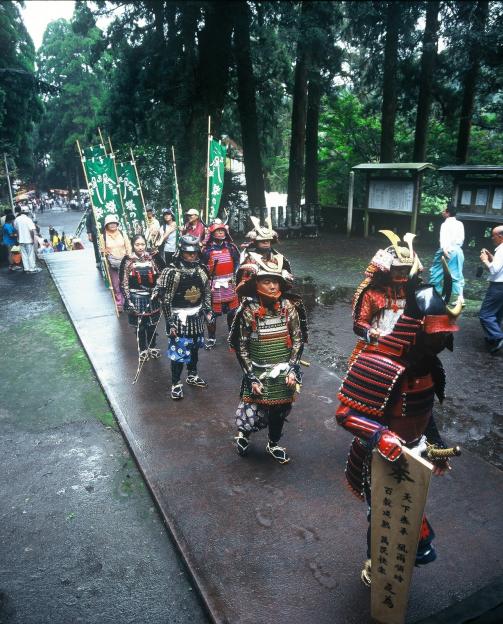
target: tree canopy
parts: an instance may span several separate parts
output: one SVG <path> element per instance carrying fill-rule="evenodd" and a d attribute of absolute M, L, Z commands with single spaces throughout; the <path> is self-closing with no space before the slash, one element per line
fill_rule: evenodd
<path fill-rule="evenodd" d="M 355 163 L 373 161 L 409 161 L 421 157 L 440 166 L 457 162 L 500 164 L 503 144 L 502 54 L 503 50 L 503 3 L 486 1 L 342 2 L 191 0 L 182 2 L 143 0 L 78 2 L 72 19 L 50 23 L 35 61 L 32 43 L 22 23 L 15 1 L 0 4 L 1 54 L 0 77 L 0 118 L 13 123 L 2 123 L 1 145 L 29 174 L 29 145 L 37 157 L 30 174 L 55 185 L 75 186 L 79 165 L 74 141 L 97 142 L 96 130 L 99 125 L 119 152 L 131 146 L 136 150 L 148 199 L 165 204 L 169 194 L 169 161 L 172 144 L 176 151 L 182 204 L 199 207 L 204 203 L 207 120 L 210 115 L 213 135 L 227 138 L 237 158 L 244 158 L 249 202 L 259 209 L 265 189 L 289 193 L 290 202 L 305 201 L 341 204 L 345 201 L 348 171 Z M 425 192 L 435 198 L 448 196 L 440 180 L 425 181 Z M 26 71 L 22 79 L 1 71 L 6 67 Z M 104 32 L 96 26 L 106 16 L 109 22 Z M 40 96 L 40 84 L 50 87 Z"/>

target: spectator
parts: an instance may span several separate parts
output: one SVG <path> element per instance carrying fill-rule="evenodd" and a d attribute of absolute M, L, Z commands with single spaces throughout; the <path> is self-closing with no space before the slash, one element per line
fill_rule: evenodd
<path fill-rule="evenodd" d="M 94 251 L 96 266 L 99 269 L 101 266 L 101 259 L 99 250 L 98 245 L 98 241 L 96 224 L 93 212 L 91 206 L 89 205 L 86 215 L 86 229 L 88 240 L 92 242 Z"/>
<path fill-rule="evenodd" d="M 479 319 L 485 334 L 485 337 L 490 353 L 494 354 L 503 347 L 503 332 L 501 326 L 503 318 L 503 225 L 493 228 L 491 236 L 495 249 L 494 255 L 485 249 L 481 249 L 480 259 L 489 272 L 489 285 L 479 313 Z"/>
<path fill-rule="evenodd" d="M 59 235 L 56 229 L 54 228 L 50 225 L 49 228 L 49 239 L 54 251 L 59 251 L 60 239 Z"/>
<path fill-rule="evenodd" d="M 104 251 L 108 261 L 110 277 L 112 284 L 116 305 L 119 312 L 123 312 L 124 298 L 120 288 L 119 271 L 122 259 L 126 255 L 131 255 L 131 246 L 128 237 L 123 235 L 119 229 L 119 219 L 114 215 L 106 215 L 104 222 L 104 241 L 105 247 Z"/>
<path fill-rule="evenodd" d="M 163 218 L 163 222 L 160 228 L 158 239 L 156 243 L 167 267 L 170 265 L 176 250 L 177 230 L 177 226 L 174 220 L 174 216 L 172 211 L 166 208 L 162 210 Z"/>
<path fill-rule="evenodd" d="M 182 234 L 186 234 L 197 237 L 201 244 L 205 237 L 205 228 L 204 224 L 200 221 L 199 211 L 194 209 L 189 209 L 186 213 L 188 220 L 183 229 Z"/>
<path fill-rule="evenodd" d="M 18 234 L 18 242 L 21 249 L 21 253 L 24 270 L 27 273 L 35 273 L 42 270 L 36 265 L 35 246 L 36 227 L 33 221 L 27 214 L 29 210 L 27 206 L 23 206 L 21 209 L 21 214 L 15 219 L 14 224 Z"/>
<path fill-rule="evenodd" d="M 54 253 L 54 250 L 50 243 L 48 239 L 43 239 L 43 241 L 39 248 L 37 253 L 39 257 L 49 254 Z"/>
<path fill-rule="evenodd" d="M 439 294 L 442 294 L 443 288 L 443 265 L 442 260 L 444 257 L 452 277 L 452 295 L 460 299 L 464 304 L 463 290 L 465 281 L 463 274 L 464 255 L 462 250 L 465 234 L 463 223 L 456 218 L 456 210 L 450 203 L 442 214 L 444 220 L 440 229 L 440 247 L 436 253 L 434 259 L 430 272 L 430 282 L 435 288 Z"/>
<path fill-rule="evenodd" d="M 6 219 L 4 224 L 2 227 L 3 243 L 7 248 L 8 256 L 9 270 L 16 270 L 18 269 L 13 260 L 11 251 L 13 246 L 17 244 L 17 232 L 14 226 L 14 221 L 15 219 L 14 214 L 10 213 L 6 215 Z"/>
<path fill-rule="evenodd" d="M 6 221 L 6 217 L 10 214 L 13 214 L 11 209 L 5 209 L 2 217 L 0 217 L 0 225 L 2 228 Z"/>
<path fill-rule="evenodd" d="M 157 240 L 160 228 L 160 224 L 154 215 L 152 207 L 147 207 L 146 211 L 147 217 L 147 230 L 146 235 L 148 246 L 150 247 L 154 246 L 154 245 Z"/>

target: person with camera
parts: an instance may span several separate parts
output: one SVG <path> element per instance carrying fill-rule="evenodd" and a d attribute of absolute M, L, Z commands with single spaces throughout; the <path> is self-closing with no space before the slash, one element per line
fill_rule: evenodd
<path fill-rule="evenodd" d="M 503 318 L 503 225 L 499 225 L 492 229 L 491 238 L 496 250 L 493 255 L 486 249 L 482 249 L 480 255 L 480 260 L 489 272 L 489 286 L 487 290 L 479 313 L 479 317 L 484 333 L 489 352 L 493 354 L 500 350 L 503 346 L 503 333 L 501 325 Z"/>

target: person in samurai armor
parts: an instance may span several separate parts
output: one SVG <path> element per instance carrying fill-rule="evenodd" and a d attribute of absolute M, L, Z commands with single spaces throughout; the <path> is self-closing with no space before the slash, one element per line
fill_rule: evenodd
<path fill-rule="evenodd" d="M 242 300 L 234 319 L 229 337 L 229 344 L 235 352 L 244 375 L 241 388 L 240 401 L 236 413 L 236 423 L 238 431 L 235 441 L 238 454 L 243 455 L 247 454 L 251 433 L 268 427 L 268 439 L 266 451 L 282 465 L 290 460 L 285 448 L 279 445 L 284 423 L 291 410 L 297 387 L 301 382 L 300 361 L 304 344 L 307 340 L 307 325 L 304 307 L 301 298 L 287 293 L 290 287 L 291 277 L 282 265 L 272 268 L 261 261 L 244 267 L 249 277 L 239 284 L 237 290 Z"/>
<path fill-rule="evenodd" d="M 405 236 L 409 248 L 399 246 L 399 238 L 395 241 L 393 257 L 412 259 L 404 292 L 405 304 L 400 316 L 394 320 L 391 329 L 378 333 L 356 353 L 338 394 L 340 404 L 336 412 L 337 423 L 354 435 L 346 467 L 346 477 L 353 492 L 368 503 L 370 520 L 371 485 L 370 472 L 372 451 L 376 449 L 385 458 L 391 462 L 399 461 L 404 445 L 418 454 L 426 452 L 429 445 L 445 448 L 433 418 L 433 407 L 435 394 L 441 402 L 444 397 L 445 373 L 438 355 L 444 348 L 453 349 L 453 332 L 458 330 L 455 320 L 462 310 L 462 303 L 459 299 L 451 310 L 447 305 L 449 296 L 444 300 L 431 285 L 421 285 L 418 276 L 420 263 L 412 247 L 413 235 Z M 436 559 L 436 553 L 432 543 L 434 533 L 428 521 L 423 517 L 415 565 L 424 565 Z M 367 535 L 367 557 L 361 577 L 364 584 L 371 585 L 370 525 Z M 450 468 L 447 459 L 432 460 L 435 475 L 442 475 Z M 375 326 L 371 323 L 366 328 L 368 332 Z M 375 310 L 380 313 L 376 302 Z"/>
<path fill-rule="evenodd" d="M 161 272 L 163 266 L 156 255 L 152 255 L 146 252 L 146 238 L 142 235 L 136 235 L 132 240 L 132 253 L 122 259 L 119 271 L 119 278 L 120 286 L 125 302 L 125 308 L 128 312 L 128 323 L 136 328 L 139 361 L 144 362 L 150 358 L 155 359 L 160 357 L 160 351 L 156 346 L 156 328 L 160 315 L 160 306 L 157 299 L 152 298 L 157 279 Z"/>
<path fill-rule="evenodd" d="M 363 347 L 376 344 L 379 337 L 389 334 L 397 321 L 402 316 L 405 303 L 405 288 L 414 259 L 409 252 L 409 248 L 399 245 L 399 238 L 394 232 L 387 230 L 380 230 L 393 244 L 377 251 L 366 270 L 364 279 L 357 289 L 353 298 L 353 330 L 359 339 L 350 358 L 350 364 Z M 405 234 L 404 241 L 413 239 L 413 234 Z"/>
<path fill-rule="evenodd" d="M 236 311 L 239 304 L 235 286 L 235 274 L 239 266 L 239 252 L 236 246 L 232 241 L 228 230 L 228 226 L 219 219 L 215 219 L 208 229 L 208 239 L 202 251 L 202 263 L 207 267 L 211 282 L 211 294 L 212 308 L 215 318 L 208 326 L 208 337 L 205 345 L 205 349 L 210 349 L 216 344 L 216 317 L 226 314 L 229 331 Z"/>
<path fill-rule="evenodd" d="M 172 382 L 171 399 L 178 400 L 183 398 L 183 385 L 180 381 L 184 363 L 187 367 L 186 384 L 204 389 L 208 384 L 197 374 L 198 354 L 199 348 L 204 345 L 204 322 L 212 322 L 211 297 L 209 277 L 206 268 L 201 265 L 199 238 L 189 235 L 180 236 L 177 254 L 173 259 L 172 264 L 161 272 L 157 286 L 166 323 L 166 331 L 169 337 L 168 356 L 171 360 Z"/>
<path fill-rule="evenodd" d="M 261 225 L 259 219 L 253 216 L 250 216 L 254 228 L 245 235 L 250 241 L 241 253 L 240 260 L 240 267 L 236 276 L 238 285 L 244 279 L 248 278 L 248 272 L 242 268 L 252 264 L 257 264 L 258 261 L 262 260 L 266 262 L 271 266 L 280 266 L 291 275 L 291 269 L 289 261 L 280 253 L 271 246 L 278 240 L 276 231 L 272 229 L 272 224 L 270 216 L 265 221 L 265 226 Z"/>

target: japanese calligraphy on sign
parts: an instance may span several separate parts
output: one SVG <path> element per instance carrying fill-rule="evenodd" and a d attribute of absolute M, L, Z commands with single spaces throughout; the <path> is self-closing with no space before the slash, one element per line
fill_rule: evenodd
<path fill-rule="evenodd" d="M 119 188 L 127 221 L 131 230 L 131 234 L 145 234 L 147 228 L 146 219 L 146 214 L 141 195 L 140 182 L 138 178 L 136 169 L 132 161 L 122 162 L 117 163 L 117 168 Z"/>
<path fill-rule="evenodd" d="M 368 206 L 370 210 L 382 210 L 387 211 L 411 213 L 413 209 L 414 185 L 412 181 L 403 180 L 370 180 Z"/>
<path fill-rule="evenodd" d="M 104 224 L 105 217 L 108 215 L 115 215 L 118 217 L 120 226 L 123 232 L 129 233 L 127 222 L 122 206 L 113 158 L 111 156 L 103 154 L 100 148 L 87 148 L 82 157 L 82 163 L 85 170 L 88 188 L 98 231 L 102 231 Z M 92 154 L 91 157 L 87 157 L 85 153 Z"/>
<path fill-rule="evenodd" d="M 210 222 L 218 216 L 224 182 L 224 178 L 226 151 L 226 146 L 211 138 L 209 148 L 208 175 L 208 217 Z"/>
<path fill-rule="evenodd" d="M 390 462 L 374 451 L 372 463 L 371 526 L 371 559 L 372 563 L 371 602 L 371 614 L 375 620 L 389 624 L 404 624 L 406 615 L 409 591 L 421 525 L 431 474 L 432 465 L 404 448 L 404 455 L 395 462 Z"/>

